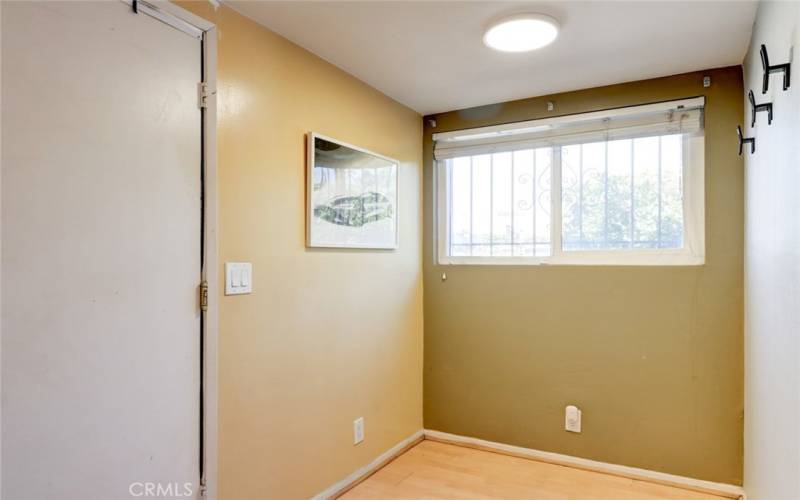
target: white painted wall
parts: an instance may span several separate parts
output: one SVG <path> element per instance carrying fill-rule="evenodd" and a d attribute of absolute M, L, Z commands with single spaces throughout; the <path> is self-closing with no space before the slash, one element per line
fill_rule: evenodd
<path fill-rule="evenodd" d="M 745 473 L 744 484 L 749 500 L 798 500 L 800 496 L 800 196 L 800 59 L 800 2 L 762 2 L 759 7 L 750 47 L 744 66 L 745 91 L 753 89 L 758 103 L 773 101 L 775 117 L 771 126 L 767 125 L 766 113 L 759 113 L 755 129 L 749 129 L 751 106 L 746 102 L 745 122 L 748 135 L 756 136 L 756 153 L 746 159 L 745 353 Z M 771 64 L 783 63 L 790 59 L 790 50 L 794 45 L 792 85 L 788 91 L 782 91 L 782 75 L 772 75 L 767 95 L 761 93 L 762 70 L 759 49 L 762 43 L 767 45 Z"/>

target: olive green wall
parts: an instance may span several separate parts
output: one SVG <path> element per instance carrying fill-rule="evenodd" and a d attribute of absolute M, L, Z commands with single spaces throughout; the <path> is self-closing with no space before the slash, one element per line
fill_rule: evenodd
<path fill-rule="evenodd" d="M 738 66 L 510 102 L 435 115 L 437 127 L 432 129 L 426 120 L 424 135 L 424 246 L 424 422 L 426 428 L 532 448 L 720 482 L 742 484 L 743 337 L 743 164 L 737 153 L 735 126 L 743 120 L 742 71 Z M 432 197 L 432 133 L 688 97 L 706 95 L 706 265 L 694 267 L 440 266 L 434 264 Z M 575 434 L 564 432 L 564 406 L 574 403 L 583 410 L 583 433 Z M 704 74 L 712 76 L 711 88 L 701 86 Z M 546 112 L 546 101 L 555 102 L 555 112 Z"/>

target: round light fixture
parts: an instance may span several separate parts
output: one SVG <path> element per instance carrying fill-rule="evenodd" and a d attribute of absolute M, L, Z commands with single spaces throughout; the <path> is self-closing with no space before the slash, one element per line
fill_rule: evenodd
<path fill-rule="evenodd" d="M 539 14 L 520 14 L 499 21 L 491 25 L 486 31 L 483 37 L 484 44 L 493 49 L 505 52 L 522 52 L 534 50 L 545 46 L 551 43 L 556 39 L 559 29 L 558 22 L 551 17 Z"/>

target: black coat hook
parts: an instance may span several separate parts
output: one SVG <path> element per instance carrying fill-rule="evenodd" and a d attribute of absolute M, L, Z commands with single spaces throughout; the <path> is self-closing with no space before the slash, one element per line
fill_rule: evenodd
<path fill-rule="evenodd" d="M 748 94 L 748 98 L 750 102 L 752 112 L 751 127 L 755 127 L 756 121 L 756 113 L 763 111 L 767 111 L 768 123 L 770 126 L 773 118 L 773 102 L 766 103 L 756 104 L 753 91 L 749 90 Z"/>
<path fill-rule="evenodd" d="M 743 147 L 745 143 L 749 143 L 751 146 L 751 154 L 755 153 L 755 137 L 747 138 L 743 138 L 743 133 L 741 127 L 737 125 L 738 147 L 738 154 L 741 156 L 743 152 Z"/>
<path fill-rule="evenodd" d="M 762 94 L 766 94 L 769 84 L 769 76 L 774 73 L 783 73 L 783 89 L 784 91 L 788 89 L 790 85 L 790 68 L 791 64 L 787 63 L 770 66 L 766 45 L 762 44 L 760 50 L 761 59 L 764 72 L 763 77 Z"/>

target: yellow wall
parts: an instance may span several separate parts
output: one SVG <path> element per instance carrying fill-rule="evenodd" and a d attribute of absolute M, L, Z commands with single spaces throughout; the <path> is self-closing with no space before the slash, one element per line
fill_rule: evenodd
<path fill-rule="evenodd" d="M 425 128 L 425 374 L 424 411 L 426 428 L 620 464 L 729 483 L 742 483 L 743 341 L 743 165 L 736 152 L 735 126 L 743 120 L 741 68 L 735 67 L 579 91 L 440 114 L 437 128 Z M 697 267 L 580 267 L 438 266 L 433 264 L 431 133 L 694 96 L 706 95 L 706 265 Z M 564 432 L 564 406 L 574 403 L 583 409 L 583 434 Z M 703 89 L 702 76 L 710 73 L 713 86 Z M 556 113 L 546 112 L 547 100 L 555 101 Z M 441 282 L 441 272 L 447 271 L 448 281 Z"/>
<path fill-rule="evenodd" d="M 324 61 L 224 6 L 215 12 L 206 1 L 181 5 L 218 25 L 220 273 L 224 261 L 252 261 L 254 270 L 253 295 L 220 298 L 219 397 L 220 493 L 223 500 L 307 498 L 333 484 L 422 427 L 421 116 Z M 335 251 L 307 250 L 304 245 L 305 134 L 313 130 L 400 160 L 400 248 L 396 251 Z M 365 416 L 366 441 L 356 447 L 352 443 L 352 420 Z"/>

